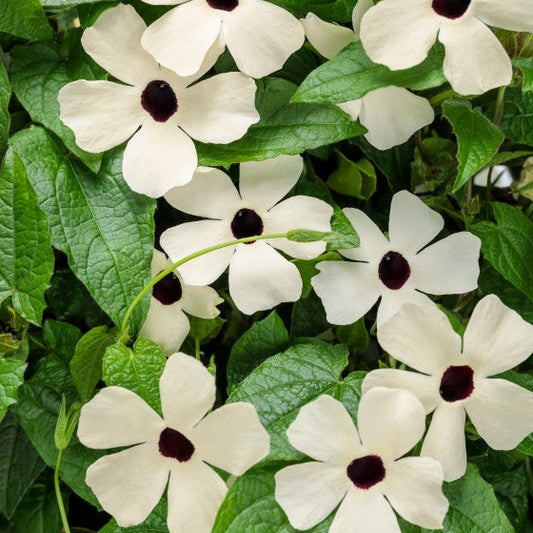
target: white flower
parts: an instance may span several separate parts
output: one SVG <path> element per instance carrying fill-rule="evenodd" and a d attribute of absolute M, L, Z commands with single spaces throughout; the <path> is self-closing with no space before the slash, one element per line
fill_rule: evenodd
<path fill-rule="evenodd" d="M 83 47 L 93 59 L 115 77 L 129 85 L 105 81 L 78 80 L 63 87 L 58 96 L 61 120 L 73 130 L 78 146 L 90 152 L 102 152 L 120 144 L 132 136 L 125 149 L 122 167 L 124 178 L 132 190 L 157 198 L 171 188 L 189 182 L 197 165 L 197 153 L 191 137 L 199 141 L 225 144 L 242 137 L 250 126 L 259 119 L 254 102 L 256 86 L 251 78 L 235 72 L 217 75 L 188 87 L 212 66 L 216 58 L 210 53 L 200 71 L 193 77 L 183 78 L 160 66 L 140 45 L 141 35 L 147 26 L 132 6 L 121 4 L 102 13 L 95 25 L 85 31 L 82 38 Z"/>
<path fill-rule="evenodd" d="M 435 411 L 420 454 L 435 458 L 442 464 L 446 481 L 452 481 L 462 476 L 466 469 L 466 454 L 464 428 L 466 413 L 481 436 L 491 448 L 502 450 L 514 449 L 533 429 L 533 393 L 504 379 L 487 379 L 492 376 L 514 367 L 526 359 L 533 350 L 533 326 L 525 321 L 514 311 L 508 308 L 493 294 L 482 299 L 475 308 L 463 338 L 455 333 L 446 316 L 438 310 L 407 304 L 377 331 L 380 345 L 395 358 L 422 373 L 390 369 L 375 370 L 369 373 L 363 383 L 363 392 L 377 386 L 394 386 L 412 391 L 422 402 L 427 413 Z"/>
<path fill-rule="evenodd" d="M 287 515 L 292 526 L 297 529 L 307 529 L 321 522 L 340 504 L 328 533 L 399 533 L 400 529 L 393 509 L 408 521 L 429 529 L 442 528 L 442 522 L 448 508 L 448 502 L 442 492 L 443 472 L 439 463 L 428 457 L 401 457 L 414 447 L 425 431 L 425 418 L 423 406 L 410 392 L 385 388 L 376 388 L 363 395 L 359 403 L 357 429 L 343 405 L 332 397 L 323 395 L 301 409 L 295 420 L 288 429 L 287 436 L 291 445 L 317 461 L 293 465 L 283 469 L 275 475 L 275 498 Z"/>
<path fill-rule="evenodd" d="M 261 78 L 281 68 L 290 55 L 301 47 L 304 41 L 303 29 L 297 19 L 286 10 L 269 2 L 257 0 L 143 0 L 151 4 L 182 4 L 173 9 L 151 24 L 142 37 L 142 45 L 149 52 L 163 65 L 184 76 L 192 75 L 199 69 L 206 55 L 218 39 L 221 43 L 217 53 L 221 54 L 225 45 L 232 55 L 240 71 L 255 78 Z"/>
<path fill-rule="evenodd" d="M 355 120 L 359 120 L 368 130 L 365 136 L 369 143 L 379 149 L 384 150 L 406 142 L 414 133 L 434 121 L 434 111 L 428 100 L 414 94 L 403 88 L 392 86 L 386 86 L 369 92 L 360 99 L 338 104 L 337 105 Z M 355 41 L 357 32 L 352 32 L 348 28 L 323 21 L 314 14 L 310 13 L 301 21 L 305 30 L 306 37 L 319 53 L 330 60 L 350 42 Z M 373 3 L 369 0 L 365 2 L 358 2 L 353 13 L 353 27 L 357 30 L 360 19 L 364 13 Z"/>
<path fill-rule="evenodd" d="M 422 292 L 438 295 L 467 292 L 476 288 L 479 268 L 480 239 L 467 232 L 455 233 L 429 246 L 425 246 L 435 238 L 444 226 L 443 218 L 410 192 L 404 190 L 395 194 L 391 203 L 388 240 L 366 214 L 357 209 L 347 208 L 343 210 L 360 237 L 360 247 L 349 250 L 340 250 L 341 255 L 356 262 L 334 261 L 321 262 L 316 265 L 320 273 L 311 280 L 312 286 L 321 299 L 326 311 L 328 321 L 333 324 L 351 324 L 363 316 L 381 296 L 377 317 L 378 328 L 406 302 L 433 305 L 432 300 Z"/>
<path fill-rule="evenodd" d="M 185 312 L 193 316 L 208 319 L 215 318 L 220 313 L 216 306 L 224 301 L 215 290 L 207 286 L 199 286 L 185 284 L 178 271 L 168 275 L 154 285 L 148 313 L 139 335 L 150 339 L 158 343 L 166 354 L 175 352 L 180 348 L 190 329 L 190 324 Z M 151 267 L 152 279 L 172 264 L 161 251 L 154 250 Z"/>
<path fill-rule="evenodd" d="M 181 352 L 169 357 L 160 381 L 163 419 L 136 394 L 122 387 L 106 387 L 82 408 L 78 430 L 78 438 L 86 447 L 101 449 L 132 446 L 124 450 L 100 458 L 88 468 L 86 480 L 104 509 L 114 517 L 120 526 L 127 527 L 139 524 L 145 520 L 160 499 L 168 483 L 168 528 L 171 533 L 209 533 L 220 505 L 227 491 L 226 483 L 206 463 L 239 476 L 268 454 L 270 437 L 260 423 L 254 405 L 242 402 L 227 404 L 205 416 L 214 404 L 216 392 L 214 378 L 199 361 Z"/>
<path fill-rule="evenodd" d="M 296 183 L 303 169 L 302 157 L 282 155 L 270 160 L 258 162 L 245 162 L 240 165 L 240 179 L 239 192 L 225 172 L 212 168 L 199 168 L 190 184 L 172 190 L 165 197 L 170 204 L 181 211 L 211 219 L 185 223 L 166 230 L 161 237 L 161 246 L 174 262 L 190 254 L 213 245 L 256 235 L 285 233 L 292 229 L 309 229 L 319 231 L 330 231 L 330 220 L 333 210 L 326 202 L 309 196 L 294 196 L 280 202 Z M 300 243 L 282 239 L 269 239 L 223 248 L 190 261 L 178 269 L 185 282 L 192 284 L 209 284 L 215 280 L 229 267 L 229 292 L 236 306 L 246 314 L 271 308 L 281 302 L 296 301 L 301 295 L 302 281 L 297 267 L 281 255 L 275 248 L 293 257 L 311 259 L 323 252 L 326 245 L 322 242 Z"/>
<path fill-rule="evenodd" d="M 492 186 L 498 188 L 509 188 L 513 183 L 513 176 L 508 166 L 504 165 L 496 165 L 493 167 L 488 167 L 480 171 L 473 177 L 473 181 L 476 186 L 486 187 L 488 182 L 490 169 L 492 168 L 491 181 Z"/>
<path fill-rule="evenodd" d="M 462 94 L 481 94 L 495 87 L 510 84 L 512 76 L 512 64 L 502 45 L 486 24 L 514 31 L 533 32 L 533 20 L 531 0 L 513 0 L 509 2 L 498 0 L 383 0 L 365 14 L 361 24 L 361 39 L 366 52 L 373 61 L 384 64 L 393 70 L 407 69 L 423 61 L 437 37 L 445 47 L 444 72 L 453 89 Z"/>

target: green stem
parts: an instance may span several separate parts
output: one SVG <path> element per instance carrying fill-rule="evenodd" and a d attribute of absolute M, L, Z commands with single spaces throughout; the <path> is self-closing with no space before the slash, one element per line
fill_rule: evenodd
<path fill-rule="evenodd" d="M 506 93 L 507 86 L 503 86 L 499 88 L 496 101 L 493 122 L 496 126 L 499 126 L 503 117 L 504 105 L 505 91 Z"/>
<path fill-rule="evenodd" d="M 197 360 L 199 360 L 201 359 L 200 340 L 200 339 L 198 335 L 196 335 L 195 338 L 195 356 Z"/>
<path fill-rule="evenodd" d="M 458 95 L 455 91 L 450 89 L 450 90 L 445 91 L 436 95 L 429 99 L 429 101 L 432 106 L 436 106 L 440 104 L 444 101 L 450 98 L 452 98 L 458 96 Z"/>
<path fill-rule="evenodd" d="M 57 502 L 64 530 L 65 533 L 70 533 L 70 530 L 60 489 L 59 474 L 60 465 L 61 463 L 63 450 L 59 450 L 58 453 L 54 475 L 54 483 Z"/>
<path fill-rule="evenodd" d="M 277 234 L 251 236 L 211 246 L 193 253 L 183 258 L 161 272 L 154 278 L 140 291 L 127 310 L 121 326 L 119 341 L 123 343 L 127 341 L 127 334 L 128 322 L 134 309 L 142 299 L 152 288 L 155 284 L 168 275 L 172 273 L 175 269 L 192 260 L 209 253 L 223 248 L 236 245 L 242 243 L 249 243 L 258 240 L 262 240 L 282 238 L 287 238 L 287 233 Z"/>

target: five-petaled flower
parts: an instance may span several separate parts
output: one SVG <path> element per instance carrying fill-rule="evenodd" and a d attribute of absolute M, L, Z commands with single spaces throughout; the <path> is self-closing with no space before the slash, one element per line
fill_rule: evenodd
<path fill-rule="evenodd" d="M 364 15 L 361 25 L 361 39 L 366 52 L 373 61 L 384 64 L 393 70 L 407 69 L 423 61 L 437 37 L 445 47 L 444 72 L 454 90 L 462 94 L 481 94 L 493 88 L 510 84 L 512 76 L 512 67 L 510 59 L 499 41 L 486 25 L 517 31 L 533 32 L 532 4 L 530 0 L 513 0 L 509 2 L 498 0 L 384 0 L 373 7 Z"/>
<path fill-rule="evenodd" d="M 303 159 L 299 156 L 279 156 L 273 159 L 259 162 L 245 162 L 240 165 L 239 192 L 225 172 L 212 168 L 199 168 L 190 184 L 173 189 L 165 197 L 168 202 L 179 210 L 198 216 L 206 216 L 212 219 L 184 223 L 167 230 L 161 236 L 161 246 L 173 261 L 177 261 L 201 249 L 237 239 L 258 235 L 281 234 L 293 229 L 308 229 L 325 232 L 330 230 L 330 218 L 334 210 L 327 202 L 308 196 L 294 196 L 280 202 L 296 183 L 303 169 Z M 282 237 L 245 243 L 223 248 L 192 260 L 177 269 L 186 283 L 203 285 L 213 282 L 229 267 L 229 292 L 236 306 L 246 314 L 271 308 L 279 303 L 297 300 L 301 295 L 302 281 L 297 267 L 281 255 L 276 249 L 296 258 L 311 259 L 325 251 L 325 244 L 320 241 L 307 243 L 293 242 Z"/>
<path fill-rule="evenodd" d="M 217 75 L 188 87 L 211 67 L 216 59 L 212 54 L 206 58 L 202 67 L 194 76 L 184 78 L 161 66 L 141 47 L 140 40 L 146 25 L 132 6 L 120 4 L 102 13 L 95 25 L 83 32 L 82 43 L 87 53 L 111 74 L 129 85 L 106 81 L 77 80 L 64 86 L 58 94 L 61 120 L 73 130 L 78 146 L 90 152 L 102 152 L 120 144 L 132 136 L 125 149 L 122 167 L 124 178 L 132 190 L 154 197 L 159 197 L 173 187 L 189 182 L 197 165 L 197 153 L 192 138 L 204 142 L 226 144 L 242 137 L 250 126 L 260 119 L 254 105 L 256 86 L 252 79 L 240 73 L 232 72 Z"/>
<path fill-rule="evenodd" d="M 106 387 L 82 407 L 77 436 L 87 447 L 101 449 L 131 446 L 127 449 L 101 457 L 87 469 L 86 481 L 104 509 L 112 515 L 120 526 L 126 527 L 139 524 L 145 520 L 160 499 L 168 482 L 168 528 L 171 533 L 209 533 L 220 505 L 227 491 L 227 485 L 207 463 L 236 475 L 241 475 L 254 464 L 266 456 L 269 450 L 269 436 L 259 421 L 254 405 L 242 402 L 230 403 L 206 415 L 214 404 L 216 391 L 214 378 L 198 360 L 178 352 L 168 359 L 159 384 L 163 419 L 136 394 L 122 387 Z"/>
<path fill-rule="evenodd" d="M 158 343 L 166 354 L 178 351 L 190 330 L 190 324 L 186 314 L 206 319 L 212 319 L 219 315 L 219 310 L 215 307 L 223 301 L 214 289 L 207 286 L 188 285 L 183 282 L 178 272 L 173 272 L 162 279 L 154 285 L 148 313 L 139 335 L 150 339 Z M 154 250 L 151 267 L 153 279 L 172 264 L 161 251 Z"/>
<path fill-rule="evenodd" d="M 304 32 L 298 20 L 286 10 L 269 2 L 262 0 L 143 0 L 151 4 L 181 4 L 158 19 L 146 30 L 142 38 L 142 45 L 149 52 L 163 65 L 184 76 L 192 75 L 199 69 L 207 54 L 220 55 L 226 46 L 231 53 L 240 71 L 255 78 L 261 78 L 281 68 L 290 55 L 304 44 Z"/>
<path fill-rule="evenodd" d="M 357 429 L 343 405 L 332 397 L 324 395 L 303 407 L 287 431 L 287 437 L 292 446 L 316 460 L 286 467 L 275 475 L 275 498 L 286 513 L 292 526 L 298 529 L 307 529 L 321 522 L 340 504 L 328 533 L 399 533 L 400 529 L 393 509 L 408 521 L 429 529 L 442 528 L 442 523 L 448 508 L 448 502 L 442 491 L 443 473 L 440 464 L 430 457 L 401 457 L 411 450 L 421 438 L 425 429 L 425 416 L 423 407 L 413 394 L 407 391 L 379 387 L 372 390 L 362 396 L 358 408 Z"/>
<path fill-rule="evenodd" d="M 375 370 L 369 373 L 363 383 L 363 393 L 373 387 L 392 386 L 412 391 L 421 400 L 428 414 L 434 411 L 430 426 L 422 447 L 421 455 L 433 457 L 442 464 L 446 481 L 452 481 L 462 476 L 466 469 L 466 451 L 464 431 L 466 413 L 481 437 L 494 449 L 507 450 L 515 448 L 533 429 L 533 393 L 504 379 L 490 377 L 514 367 L 526 359 L 533 350 L 533 326 L 525 321 L 514 311 L 505 306 L 494 294 L 482 299 L 475 308 L 462 339 L 453 329 L 445 314 L 435 308 L 429 309 L 415 305 L 407 304 L 378 330 L 378 340 L 382 347 L 395 358 L 421 373 L 392 369 Z"/>
<path fill-rule="evenodd" d="M 364 136 L 372 145 L 379 149 L 384 150 L 406 142 L 414 133 L 434 121 L 434 110 L 427 99 L 416 95 L 404 88 L 393 86 L 387 86 L 370 91 L 361 98 L 337 104 L 341 109 L 347 113 L 355 120 L 359 120 L 369 131 Z M 323 21 L 311 12 L 301 21 L 305 29 L 306 37 L 319 53 L 329 59 L 333 57 L 349 43 L 355 41 L 358 35 L 360 20 L 367 8 L 374 4 L 370 1 L 363 1 L 359 0 L 353 12 L 353 32 L 345 27 Z"/>
<path fill-rule="evenodd" d="M 396 312 L 402 304 L 407 302 L 433 305 L 432 300 L 420 291 L 437 295 L 466 292 L 476 288 L 479 271 L 478 264 L 480 241 L 477 237 L 467 232 L 455 233 L 430 246 L 426 246 L 444 227 L 443 218 L 408 191 L 399 191 L 392 199 L 389 222 L 388 240 L 367 215 L 358 209 L 348 208 L 343 210 L 360 236 L 360 247 L 349 250 L 340 250 L 341 255 L 353 261 L 330 261 L 318 263 L 317 268 L 321 272 L 310 281 L 324 305 L 329 322 L 333 324 L 351 324 L 364 315 L 381 296 L 377 317 L 378 327 Z"/>

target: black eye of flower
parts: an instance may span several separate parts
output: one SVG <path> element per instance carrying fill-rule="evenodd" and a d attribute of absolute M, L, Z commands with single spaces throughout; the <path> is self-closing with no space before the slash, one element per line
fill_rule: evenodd
<path fill-rule="evenodd" d="M 353 460 L 347 467 L 347 475 L 352 482 L 357 488 L 368 489 L 381 481 L 385 478 L 386 471 L 384 467 L 382 459 L 376 455 L 368 455 Z"/>
<path fill-rule="evenodd" d="M 461 17 L 467 10 L 472 0 L 432 0 L 432 7 L 435 12 L 440 15 L 450 19 L 455 19 Z"/>
<path fill-rule="evenodd" d="M 164 305 L 170 305 L 180 300 L 182 296 L 182 287 L 180 282 L 174 273 L 170 273 L 154 285 L 152 292 L 153 297 L 155 298 Z"/>
<path fill-rule="evenodd" d="M 226 11 L 231 11 L 235 9 L 239 4 L 239 0 L 207 0 L 208 5 L 215 9 Z"/>
<path fill-rule="evenodd" d="M 177 430 L 167 427 L 161 432 L 158 445 L 160 453 L 165 457 L 177 459 L 180 462 L 186 462 L 191 458 L 195 450 L 194 446 L 190 440 Z"/>
<path fill-rule="evenodd" d="M 236 212 L 231 223 L 231 229 L 233 234 L 236 239 L 244 238 L 262 234 L 264 227 L 261 217 L 254 211 L 250 209 L 244 208 Z"/>
<path fill-rule="evenodd" d="M 162 80 L 155 80 L 148 83 L 141 96 L 141 105 L 152 117 L 156 122 L 165 122 L 178 110 L 178 101 L 175 93 L 168 83 Z"/>
<path fill-rule="evenodd" d="M 406 282 L 409 279 L 411 272 L 409 264 L 405 258 L 400 254 L 391 250 L 383 257 L 379 265 L 378 272 L 379 277 L 386 287 L 392 290 L 399 290 Z"/>

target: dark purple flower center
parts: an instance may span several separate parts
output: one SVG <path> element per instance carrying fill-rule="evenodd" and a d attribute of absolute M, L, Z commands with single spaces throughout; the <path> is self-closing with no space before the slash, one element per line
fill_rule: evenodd
<path fill-rule="evenodd" d="M 453 402 L 467 398 L 471 395 L 474 389 L 473 370 L 470 366 L 451 366 L 447 368 L 442 377 L 439 390 L 441 397 L 446 401 Z"/>
<path fill-rule="evenodd" d="M 236 8 L 239 4 L 239 0 L 207 0 L 208 5 L 215 9 L 227 11 L 231 11 Z"/>
<path fill-rule="evenodd" d="M 401 288 L 409 278 L 411 272 L 409 264 L 401 254 L 391 251 L 383 256 L 379 265 L 378 272 L 379 277 L 386 287 L 392 290 L 397 290 Z"/>
<path fill-rule="evenodd" d="M 243 208 L 236 212 L 231 223 L 231 229 L 233 234 L 236 239 L 244 238 L 262 234 L 264 228 L 262 218 L 254 211 L 247 208 Z"/>
<path fill-rule="evenodd" d="M 347 470 L 348 477 L 357 488 L 368 489 L 380 482 L 385 478 L 386 471 L 381 458 L 376 455 L 369 455 L 355 459 L 348 465 Z"/>
<path fill-rule="evenodd" d="M 177 459 L 180 462 L 185 462 L 189 460 L 193 454 L 195 450 L 194 446 L 189 439 L 177 430 L 167 427 L 161 432 L 159 440 L 159 452 L 165 457 Z"/>
<path fill-rule="evenodd" d="M 155 298 L 164 305 L 170 305 L 180 300 L 182 296 L 182 287 L 180 282 L 174 273 L 170 273 L 154 285 L 152 293 L 153 297 Z"/>
<path fill-rule="evenodd" d="M 432 0 L 432 8 L 437 14 L 450 19 L 455 19 L 461 17 L 467 10 L 472 0 Z"/>
<path fill-rule="evenodd" d="M 178 110 L 178 101 L 175 93 L 168 83 L 162 80 L 155 80 L 148 83 L 141 96 L 141 105 L 152 117 L 156 122 L 165 122 Z"/>

